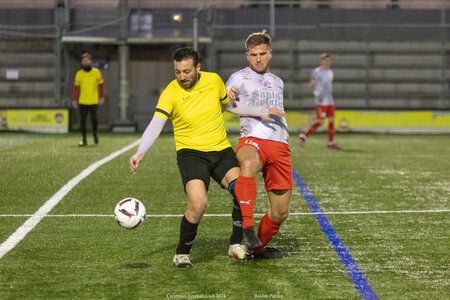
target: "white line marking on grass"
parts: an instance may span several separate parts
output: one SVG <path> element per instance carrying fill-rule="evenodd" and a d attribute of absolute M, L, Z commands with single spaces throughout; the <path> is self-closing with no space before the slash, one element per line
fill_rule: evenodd
<path fill-rule="evenodd" d="M 450 209 L 443 209 L 441 210 L 410 210 L 388 211 L 358 211 L 336 212 L 325 212 L 322 214 L 329 215 L 341 215 L 364 214 L 398 214 L 421 213 L 446 213 L 450 212 Z M 49 214 L 45 217 L 114 217 L 114 214 L 75 214 L 53 215 Z M 147 215 L 147 217 L 152 218 L 161 218 L 182 217 L 184 214 L 163 214 L 161 215 Z M 304 212 L 292 212 L 288 215 L 292 216 L 313 215 L 321 214 L 322 213 Z M 28 214 L 0 214 L 0 217 L 29 217 L 34 215 Z M 203 217 L 231 217 L 231 214 L 204 214 Z M 264 216 L 264 213 L 256 213 L 255 216 Z"/>
<path fill-rule="evenodd" d="M 4 242 L 0 246 L 0 259 L 17 245 L 40 221 L 61 201 L 65 196 L 68 193 L 82 180 L 88 176 L 98 168 L 108 162 L 139 144 L 140 140 L 138 140 L 127 146 L 92 164 L 78 175 L 72 179 L 55 194 L 37 211 Z"/>

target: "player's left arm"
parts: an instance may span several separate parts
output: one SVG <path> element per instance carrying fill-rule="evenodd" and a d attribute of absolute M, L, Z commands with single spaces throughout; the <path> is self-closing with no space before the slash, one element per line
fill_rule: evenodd
<path fill-rule="evenodd" d="M 225 106 L 225 111 L 244 117 L 259 117 L 264 120 L 272 122 L 276 121 L 270 116 L 273 115 L 281 117 L 284 117 L 285 115 L 284 111 L 279 109 L 273 108 L 257 107 L 248 105 L 238 101 L 229 101 Z"/>
<path fill-rule="evenodd" d="M 269 115 L 275 115 L 280 117 L 284 117 L 284 111 L 274 108 L 269 108 L 253 106 L 240 101 L 238 97 L 240 85 L 239 82 L 243 82 L 235 75 L 231 75 L 226 84 L 227 93 L 229 101 L 222 106 L 222 111 L 226 111 L 235 114 L 239 116 L 248 117 L 259 117 L 263 120 L 274 122 L 276 121 Z"/>
<path fill-rule="evenodd" d="M 104 81 L 103 79 L 100 71 L 98 71 L 98 76 L 96 80 L 97 80 L 98 87 L 99 93 L 99 105 L 105 104 L 104 103 Z"/>
<path fill-rule="evenodd" d="M 146 152 L 148 151 L 160 134 L 167 120 L 157 115 L 154 116 L 144 132 L 142 136 L 140 144 L 137 151 L 135 155 L 131 156 L 129 159 L 129 165 L 132 173 L 135 173 Z"/>

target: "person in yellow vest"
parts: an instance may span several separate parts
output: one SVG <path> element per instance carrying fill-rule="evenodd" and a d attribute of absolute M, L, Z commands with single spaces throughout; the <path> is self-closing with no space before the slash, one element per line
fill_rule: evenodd
<path fill-rule="evenodd" d="M 80 127 L 82 135 L 82 141 L 80 141 L 79 146 L 87 146 L 86 131 L 87 133 L 86 124 L 88 112 L 90 115 L 92 126 L 94 139 L 94 143 L 98 145 L 98 135 L 97 131 L 98 123 L 97 115 L 98 105 L 102 105 L 104 102 L 104 81 L 100 71 L 96 68 L 92 66 L 92 62 L 91 55 L 86 52 L 82 54 L 81 64 L 82 68 L 76 73 L 72 96 L 72 104 L 74 108 L 79 107 L 80 117 Z"/>

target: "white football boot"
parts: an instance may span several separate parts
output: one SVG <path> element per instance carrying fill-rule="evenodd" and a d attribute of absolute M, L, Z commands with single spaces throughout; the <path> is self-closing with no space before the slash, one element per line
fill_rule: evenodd
<path fill-rule="evenodd" d="M 181 268 L 188 268 L 192 267 L 192 262 L 191 264 L 189 254 L 176 254 L 174 257 L 172 262 L 174 266 Z"/>
<path fill-rule="evenodd" d="M 228 256 L 229 258 L 245 260 L 247 259 L 251 259 L 252 258 L 252 254 L 250 253 L 245 245 L 237 244 L 233 244 L 229 246 Z"/>

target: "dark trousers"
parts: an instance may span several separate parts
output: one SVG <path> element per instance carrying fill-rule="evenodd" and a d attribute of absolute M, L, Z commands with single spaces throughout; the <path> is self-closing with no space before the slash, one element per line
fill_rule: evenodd
<path fill-rule="evenodd" d="M 87 115 L 89 112 L 91 120 L 94 138 L 97 142 L 97 129 L 98 125 L 97 114 L 97 109 L 98 105 L 84 105 L 80 104 L 79 106 L 80 116 L 80 127 L 83 138 L 83 141 L 86 141 L 86 130 L 87 132 L 86 123 Z"/>

